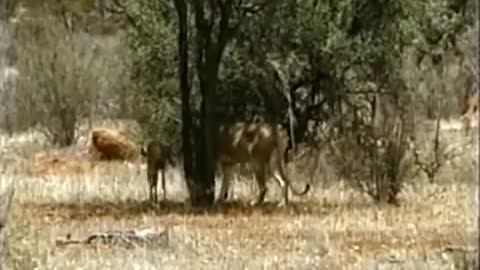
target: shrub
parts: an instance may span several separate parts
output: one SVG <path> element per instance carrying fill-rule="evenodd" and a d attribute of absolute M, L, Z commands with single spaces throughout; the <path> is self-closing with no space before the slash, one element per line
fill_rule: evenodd
<path fill-rule="evenodd" d="M 104 55 L 99 53 L 99 46 L 95 44 L 93 37 L 83 32 L 70 32 L 54 17 L 44 16 L 42 17 L 25 19 L 19 25 L 15 38 L 17 54 L 17 66 L 21 74 L 13 96 L 16 110 L 15 118 L 19 129 L 39 126 L 51 143 L 61 146 L 67 146 L 73 143 L 76 138 L 75 129 L 79 120 L 85 117 L 91 117 L 99 112 L 100 107 L 105 108 L 113 99 L 107 90 L 115 89 L 110 81 L 116 83 L 123 80 L 112 80 L 115 74 L 111 71 L 118 68 L 113 66 Z"/>
<path fill-rule="evenodd" d="M 330 145 L 330 150 L 332 151 L 333 163 L 338 174 L 354 187 L 359 189 L 367 194 L 377 202 L 385 202 L 398 205 L 397 196 L 400 192 L 403 184 L 407 178 L 413 163 L 409 155 L 411 130 L 408 127 L 408 119 L 401 114 L 393 114 L 383 119 L 383 125 L 378 124 L 374 124 L 374 119 L 353 126 L 338 139 Z"/>

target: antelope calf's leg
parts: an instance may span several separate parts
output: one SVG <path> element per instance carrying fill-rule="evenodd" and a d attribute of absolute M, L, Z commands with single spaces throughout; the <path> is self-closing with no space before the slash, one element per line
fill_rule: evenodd
<path fill-rule="evenodd" d="M 149 186 L 150 194 L 150 200 L 156 202 L 158 201 L 157 191 L 158 173 L 158 172 L 151 167 L 148 167 L 147 170 L 147 178 Z"/>
<path fill-rule="evenodd" d="M 164 202 L 166 199 L 166 185 L 165 180 L 166 182 L 165 177 L 165 168 L 162 168 L 162 182 L 163 198 Z"/>

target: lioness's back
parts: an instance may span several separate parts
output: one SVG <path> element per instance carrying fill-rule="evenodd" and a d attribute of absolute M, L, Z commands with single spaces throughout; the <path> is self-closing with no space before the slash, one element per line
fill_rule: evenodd
<path fill-rule="evenodd" d="M 252 123 L 238 122 L 233 124 L 222 126 L 219 133 L 219 143 L 218 148 L 219 158 L 224 161 L 237 162 L 246 162 L 252 155 L 255 157 L 265 159 L 269 157 L 274 150 L 280 146 L 277 127 L 267 123 Z"/>

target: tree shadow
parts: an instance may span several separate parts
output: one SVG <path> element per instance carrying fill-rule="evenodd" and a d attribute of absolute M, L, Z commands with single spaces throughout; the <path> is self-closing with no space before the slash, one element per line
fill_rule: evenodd
<path fill-rule="evenodd" d="M 113 202 L 109 201 L 95 200 L 95 201 L 80 203 L 60 203 L 34 204 L 22 205 L 22 207 L 29 208 L 36 212 L 36 215 L 59 215 L 65 218 L 73 220 L 104 217 L 123 218 L 129 218 L 144 215 L 159 216 L 175 214 L 192 216 L 199 215 L 206 215 L 213 216 L 217 215 L 228 216 L 244 216 L 259 215 L 282 216 L 294 216 L 303 215 L 324 216 L 335 210 L 330 207 L 324 207 L 320 202 L 291 202 L 287 207 L 279 207 L 276 202 L 266 202 L 257 206 L 251 206 L 248 202 L 242 201 L 229 201 L 221 204 L 217 204 L 208 208 L 203 208 L 191 206 L 187 203 L 175 201 L 160 201 L 157 203 L 153 203 L 147 200 L 142 201 L 134 200 L 129 200 Z"/>

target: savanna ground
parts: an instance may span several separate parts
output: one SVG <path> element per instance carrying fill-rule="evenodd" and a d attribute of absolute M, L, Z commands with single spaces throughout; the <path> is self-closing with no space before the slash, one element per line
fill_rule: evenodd
<path fill-rule="evenodd" d="M 88 163 L 80 154 L 85 150 L 84 139 L 69 150 L 54 151 L 45 149 L 40 135 L 33 132 L 0 140 L 3 157 L 0 191 L 12 184 L 16 190 L 7 226 L 8 264 L 10 269 L 454 269 L 455 256 L 445 250 L 449 247 L 467 249 L 475 248 L 478 241 L 477 224 L 478 202 L 478 187 L 476 166 L 477 150 L 476 143 L 467 147 L 462 155 L 452 160 L 442 168 L 436 183 L 430 183 L 420 175 L 408 182 L 401 193 L 401 207 L 376 205 L 366 196 L 336 178 L 327 164 L 321 163 L 322 170 L 316 175 L 314 188 L 305 198 L 292 197 L 293 205 L 286 209 L 277 209 L 274 204 L 281 194 L 274 181 L 270 181 L 266 205 L 251 208 L 245 204 L 256 195 L 256 187 L 242 178 L 233 184 L 234 201 L 205 212 L 194 211 L 184 204 L 187 194 L 179 167 L 167 171 L 167 201 L 154 208 L 147 203 L 148 194 L 145 169 L 116 162 Z M 55 239 L 69 234 L 75 236 L 115 229 L 141 229 L 167 227 L 170 241 L 167 247 L 156 249 L 127 249 L 119 247 L 75 245 L 62 247 L 55 246 Z M 288 172 L 297 186 L 306 181 L 304 174 L 289 165 Z M 464 136 L 459 130 L 442 132 L 452 145 Z"/>

